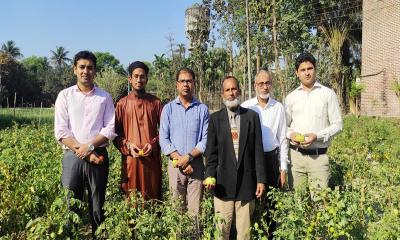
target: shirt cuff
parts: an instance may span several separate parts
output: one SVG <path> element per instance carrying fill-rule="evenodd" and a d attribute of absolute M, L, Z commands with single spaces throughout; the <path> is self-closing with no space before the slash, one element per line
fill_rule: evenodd
<path fill-rule="evenodd" d="M 167 156 L 176 151 L 178 151 L 171 145 L 169 146 L 168 147 L 168 148 L 164 150 L 164 155 L 168 155 Z"/>
<path fill-rule="evenodd" d="M 329 140 L 329 136 L 328 134 L 318 133 L 316 134 L 317 138 L 318 141 L 322 141 L 324 143 L 328 141 Z"/>
<path fill-rule="evenodd" d="M 205 148 L 204 144 L 199 143 L 194 147 L 198 150 L 199 150 L 200 153 L 203 154 L 205 150 Z"/>
<path fill-rule="evenodd" d="M 100 132 L 99 134 L 102 135 L 107 138 L 107 139 L 112 141 L 112 140 L 118 135 L 113 132 L 108 131 L 108 130 L 103 128 Z"/>

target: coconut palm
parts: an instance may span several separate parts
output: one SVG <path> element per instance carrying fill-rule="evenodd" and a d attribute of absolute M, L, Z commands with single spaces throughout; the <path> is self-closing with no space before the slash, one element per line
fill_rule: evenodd
<path fill-rule="evenodd" d="M 324 38 L 328 46 L 330 60 L 332 64 L 332 86 L 335 91 L 339 97 L 339 102 L 342 110 L 345 110 L 346 101 L 347 97 L 345 95 L 345 90 L 346 84 L 344 76 L 344 68 L 342 62 L 342 49 L 344 42 L 348 39 L 349 33 L 349 29 L 344 24 L 338 26 L 334 25 L 327 27 L 322 27 L 320 28 L 322 32 Z"/>
<path fill-rule="evenodd" d="M 50 51 L 52 54 L 51 58 L 50 58 L 52 62 L 55 66 L 59 68 L 65 66 L 69 61 L 70 63 L 71 59 L 67 58 L 69 51 L 66 51 L 64 47 L 60 46 L 58 48 L 57 46 L 55 51 L 51 50 Z"/>
<path fill-rule="evenodd" d="M 3 42 L 0 52 L 7 54 L 16 59 L 23 57 L 23 56 L 20 51 L 19 47 L 16 46 L 14 41 L 11 40 L 4 43 Z"/>

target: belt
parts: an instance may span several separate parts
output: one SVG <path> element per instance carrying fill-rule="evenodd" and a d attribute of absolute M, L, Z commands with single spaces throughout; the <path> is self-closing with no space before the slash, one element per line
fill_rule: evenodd
<path fill-rule="evenodd" d="M 275 148 L 274 150 L 266 152 L 264 152 L 264 155 L 275 155 L 279 153 L 279 147 Z"/>
<path fill-rule="evenodd" d="M 317 155 L 326 154 L 327 150 L 327 148 L 322 148 L 308 149 L 300 148 L 293 145 L 288 146 L 292 149 L 301 153 L 304 155 Z"/>
<path fill-rule="evenodd" d="M 97 147 L 93 150 L 96 151 L 106 151 L 107 149 L 107 147 Z M 68 148 L 66 148 L 62 150 L 67 151 L 76 152 Z"/>

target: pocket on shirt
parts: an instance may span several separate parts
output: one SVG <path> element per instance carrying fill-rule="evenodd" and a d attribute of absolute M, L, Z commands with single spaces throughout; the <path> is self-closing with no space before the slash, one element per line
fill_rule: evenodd
<path fill-rule="evenodd" d="M 316 102 L 315 104 L 315 108 L 313 109 L 315 116 L 316 116 L 320 119 L 322 119 L 326 117 L 327 115 L 327 104 L 326 104 L 322 102 Z"/>
<path fill-rule="evenodd" d="M 189 124 L 188 122 L 188 131 L 195 133 L 197 133 L 199 131 L 200 127 L 200 119 L 197 118 L 195 119 L 190 120 Z"/>
<path fill-rule="evenodd" d="M 106 103 L 106 99 L 104 98 L 96 98 L 92 101 L 91 106 L 91 112 L 95 115 L 102 115 L 104 111 Z"/>

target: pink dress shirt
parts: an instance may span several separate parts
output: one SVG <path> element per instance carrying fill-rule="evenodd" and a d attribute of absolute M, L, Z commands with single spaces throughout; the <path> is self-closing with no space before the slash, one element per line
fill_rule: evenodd
<path fill-rule="evenodd" d="M 80 91 L 77 85 L 75 85 L 61 91 L 58 96 L 55 105 L 55 136 L 58 141 L 64 138 L 74 138 L 79 142 L 84 144 L 90 142 L 99 134 L 104 135 L 108 140 L 113 140 L 116 136 L 114 127 L 115 113 L 113 102 L 109 93 L 95 86 L 90 92 L 86 93 Z M 106 146 L 107 144 L 102 145 Z"/>

